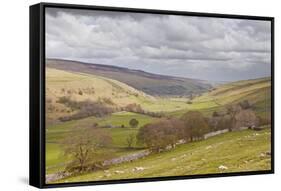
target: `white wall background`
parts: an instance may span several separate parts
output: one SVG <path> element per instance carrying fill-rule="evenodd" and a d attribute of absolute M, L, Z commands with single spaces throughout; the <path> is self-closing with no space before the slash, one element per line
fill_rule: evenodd
<path fill-rule="evenodd" d="M 36 0 L 17 1 L 15 0 L 2 0 L 0 8 L 0 96 L 0 186 L 0 190 L 38 190 L 28 185 L 28 106 L 29 108 L 28 98 L 29 84 L 28 77 L 29 64 L 28 66 L 29 44 L 29 5 L 40 2 Z M 112 185 L 77 187 L 73 188 L 53 189 L 56 190 L 72 190 L 76 191 L 81 190 L 113 191 L 120 190 L 124 191 L 155 190 L 214 190 L 218 191 L 223 190 L 233 191 L 242 190 L 256 190 L 254 191 L 274 189 L 281 186 L 280 182 L 281 178 L 280 164 L 280 130 L 281 118 L 278 118 L 280 111 L 280 100 L 281 92 L 280 90 L 281 76 L 277 76 L 281 71 L 278 61 L 281 44 L 279 34 L 281 34 L 281 14 L 279 0 L 258 0 L 252 1 L 248 0 L 214 0 L 210 1 L 198 0 L 94 0 L 52 0 L 52 2 L 112 6 L 142 8 L 176 10 L 200 12 L 270 16 L 275 17 L 275 37 L 276 59 L 275 57 L 276 75 L 276 125 L 275 129 L 276 145 L 276 173 L 273 175 L 265 175 L 203 179 L 142 183 L 120 184 Z"/>

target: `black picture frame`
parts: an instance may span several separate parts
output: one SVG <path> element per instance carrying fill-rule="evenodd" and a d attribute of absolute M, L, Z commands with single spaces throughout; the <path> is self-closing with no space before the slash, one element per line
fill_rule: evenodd
<path fill-rule="evenodd" d="M 47 188 L 73 186 L 97 185 L 104 184 L 126 183 L 171 180 L 218 177 L 237 176 L 249 175 L 268 174 L 274 173 L 274 18 L 272 17 L 224 14 L 210 13 L 203 13 L 179 11 L 158 10 L 148 9 L 123 8 L 119 7 L 90 6 L 86 5 L 61 4 L 48 3 L 41 3 L 30 6 L 30 70 L 30 122 L 30 137 L 29 141 L 30 145 L 29 162 L 29 184 L 39 188 Z M 244 172 L 213 174 L 177 176 L 152 178 L 130 179 L 82 182 L 69 183 L 49 184 L 45 184 L 45 8 L 52 8 L 65 8 L 89 10 L 96 10 L 125 12 L 138 13 L 163 14 L 204 17 L 221 18 L 229 18 L 255 20 L 263 20 L 271 22 L 271 98 L 272 102 L 271 107 L 271 159 L 271 170 Z"/>

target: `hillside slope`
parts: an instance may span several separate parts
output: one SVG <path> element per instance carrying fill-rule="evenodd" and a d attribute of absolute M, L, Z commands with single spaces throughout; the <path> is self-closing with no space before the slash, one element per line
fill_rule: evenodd
<path fill-rule="evenodd" d="M 259 79 L 247 80 L 239 81 L 218 86 L 199 96 L 191 100 L 189 105 L 185 109 L 172 112 L 171 111 L 171 115 L 180 116 L 188 110 L 198 110 L 204 113 L 204 115 L 209 116 L 215 111 L 224 111 L 227 105 L 234 104 L 242 101 L 247 100 L 253 105 L 253 109 L 257 112 L 258 115 L 269 119 L 271 114 L 271 78 L 261 78 Z M 185 101 L 186 104 L 186 99 L 182 98 L 176 98 L 172 101 Z"/>
<path fill-rule="evenodd" d="M 104 171 L 98 171 L 77 176 L 69 177 L 61 180 L 58 182 L 69 182 L 117 179 L 140 178 L 166 176 L 174 176 L 199 174 L 236 172 L 249 171 L 270 170 L 271 159 L 269 154 L 271 149 L 270 145 L 271 133 L 269 129 L 257 132 L 249 130 L 238 132 L 233 132 L 224 134 L 202 141 L 182 145 L 171 151 L 159 154 L 155 154 L 139 160 L 114 166 L 108 170 Z M 227 168 L 223 170 L 219 168 L 221 165 Z M 142 170 L 133 170 L 141 167 Z"/>
<path fill-rule="evenodd" d="M 127 149 L 126 138 L 131 134 L 136 135 L 140 127 L 150 122 L 158 120 L 158 118 L 154 118 L 149 116 L 135 113 L 127 112 L 117 112 L 102 118 L 92 117 L 76 120 L 66 122 L 48 126 L 46 133 L 46 170 L 47 174 L 56 173 L 64 169 L 65 165 L 69 160 L 63 155 L 63 150 L 60 143 L 67 135 L 73 131 L 77 131 L 80 126 L 87 125 L 97 124 L 101 126 L 108 125 L 115 126 L 115 127 L 119 126 L 124 125 L 124 128 L 102 128 L 113 137 L 113 145 L 104 150 L 104 152 L 112 152 L 113 156 L 123 155 L 134 152 L 138 152 L 140 149 Z M 129 121 L 133 118 L 138 119 L 139 123 L 138 128 L 130 128 Z M 136 140 L 134 140 L 133 146 L 137 148 L 138 147 L 142 147 L 142 145 L 136 143 Z"/>
<path fill-rule="evenodd" d="M 206 91 L 212 87 L 205 81 L 195 79 L 175 77 L 155 74 L 149 73 L 139 70 L 133 70 L 126 68 L 97 64 L 91 64 L 73 61 L 62 60 L 52 59 L 46 59 L 47 67 L 73 72 L 86 73 L 101 76 L 108 78 L 117 80 L 137 89 L 142 91 L 150 95 L 159 96 L 187 96 L 192 93 L 201 93 Z"/>
<path fill-rule="evenodd" d="M 58 102 L 59 98 L 67 97 L 74 101 L 86 101 L 86 100 L 103 102 L 104 104 L 113 108 L 124 107 L 130 104 L 139 104 L 145 111 L 156 112 L 170 112 L 180 110 L 187 109 L 189 105 L 185 103 L 186 100 L 179 101 L 165 98 L 154 97 L 116 80 L 110 79 L 105 77 L 83 73 L 65 71 L 46 67 L 46 104 L 47 124 L 51 123 L 57 120 L 58 118 L 74 114 L 72 110 L 64 104 Z"/>
<path fill-rule="evenodd" d="M 234 82 L 219 86 L 210 91 L 195 99 L 194 102 L 198 104 L 211 103 L 216 107 L 223 106 L 229 104 L 237 103 L 244 100 L 248 100 L 254 107 L 255 111 L 256 111 L 261 115 L 270 115 L 271 111 L 271 78 L 262 78 L 258 79 L 248 80 Z"/>
<path fill-rule="evenodd" d="M 180 116 L 180 115 L 189 110 L 199 110 L 208 115 L 212 114 L 213 111 L 223 110 L 226 105 L 239 102 L 239 101 L 248 100 L 255 106 L 255 110 L 261 115 L 270 115 L 271 107 L 271 78 L 266 78 L 251 80 L 240 81 L 227 84 L 221 85 L 193 99 L 191 105 L 188 98 L 164 98 L 154 97 L 118 81 L 104 77 L 85 73 L 71 72 L 49 68 L 46 69 L 46 82 L 47 87 L 46 91 L 47 97 L 47 106 L 50 103 L 56 107 L 50 112 L 46 114 L 48 118 L 52 119 L 71 114 L 68 109 L 63 105 L 56 102 L 60 97 L 67 96 L 74 100 L 81 101 L 89 99 L 94 101 L 101 100 L 106 101 L 111 103 L 113 107 L 123 107 L 132 103 L 140 104 L 143 109 L 154 112 L 165 112 Z"/>
<path fill-rule="evenodd" d="M 112 107 L 122 107 L 132 103 L 138 103 L 142 100 L 154 101 L 154 98 L 123 83 L 110 79 L 104 77 L 86 74 L 79 73 L 75 73 L 48 68 L 46 70 L 46 97 L 47 105 L 50 109 L 50 111 L 47 110 L 47 117 L 49 120 L 57 118 L 66 115 L 70 115 L 72 111 L 63 104 L 57 102 L 61 97 L 68 97 L 72 100 L 79 101 L 83 101 L 87 100 L 104 102 L 105 105 L 109 105 Z"/>
<path fill-rule="evenodd" d="M 137 134 L 139 128 L 146 124 L 160 119 L 143 114 L 128 112 L 116 112 L 100 117 L 93 116 L 71 121 L 55 123 L 48 123 L 61 116 L 70 115 L 74 112 L 68 109 L 64 104 L 58 103 L 59 98 L 64 97 L 69 97 L 73 100 L 80 101 L 90 100 L 95 101 L 102 101 L 107 105 L 111 105 L 111 107 L 121 107 L 131 103 L 140 104 L 145 111 L 164 112 L 168 115 L 173 115 L 180 116 L 190 110 L 197 110 L 202 112 L 206 117 L 212 114 L 213 111 L 219 111 L 224 110 L 226 105 L 239 102 L 246 99 L 250 101 L 259 115 L 270 115 L 270 91 L 271 85 L 270 78 L 240 81 L 219 86 L 210 91 L 205 93 L 190 100 L 187 98 L 166 98 L 154 97 L 142 92 L 119 81 L 96 75 L 84 73 L 65 71 L 46 67 L 46 85 L 47 106 L 53 105 L 53 111 L 47 111 L 46 147 L 47 151 L 46 160 L 47 164 L 46 169 L 48 173 L 55 173 L 63 170 L 66 159 L 62 156 L 62 152 L 59 141 L 75 128 L 84 125 L 90 125 L 97 124 L 101 126 L 109 126 L 119 127 L 106 129 L 112 135 L 114 143 L 114 147 L 109 151 L 117 155 L 123 155 L 136 151 L 126 149 L 126 137 L 130 134 Z M 221 139 L 214 139 L 214 142 L 207 141 L 202 143 L 205 147 L 200 146 L 201 142 L 184 145 L 179 147 L 176 151 L 172 151 L 174 155 L 164 154 L 164 159 L 169 162 L 182 155 L 186 154 L 185 150 L 195 152 L 195 144 L 198 149 L 207 147 L 208 144 L 212 144 L 216 142 L 221 142 L 226 143 L 226 147 L 219 147 L 218 151 L 225 153 L 232 147 L 230 143 L 241 145 L 252 142 L 247 139 L 245 142 L 239 142 L 239 137 L 253 136 L 251 131 L 236 133 L 230 133 L 236 136 L 238 142 L 231 142 L 232 135 L 224 140 L 224 134 Z M 181 166 L 182 169 L 187 168 L 185 172 L 176 172 L 170 175 L 178 175 L 181 173 L 193 174 L 204 172 L 217 172 L 217 162 L 210 170 L 208 165 L 204 167 L 207 171 L 196 169 L 201 164 L 194 163 L 194 168 L 187 166 L 197 158 L 190 158 L 184 162 L 185 166 Z M 245 151 L 249 149 L 256 152 L 255 157 L 268 149 L 268 138 L 262 140 L 265 142 L 255 142 L 261 148 L 247 147 L 237 147 L 245 159 L 246 156 Z M 161 171 L 161 164 L 169 167 L 169 164 L 164 164 L 164 161 L 160 161 L 160 156 L 155 158 L 152 156 L 144 160 L 144 164 L 151 159 L 158 161 L 160 166 L 149 171 L 145 171 L 147 174 L 142 175 L 141 172 L 138 177 L 153 175 L 160 173 L 159 175 L 168 175 Z M 259 160 L 249 166 L 246 166 L 246 170 L 268 168 L 268 160 L 259 161 Z M 136 118 L 139 122 L 138 128 L 130 128 L 129 122 L 131 118 Z M 104 175 L 97 172 L 97 174 L 85 175 L 86 178 L 104 179 Z M 133 174 L 121 176 L 119 174 L 111 178 L 124 178 L 133 176 Z M 199 157 L 204 157 L 206 150 L 202 149 Z M 241 167 L 232 167 L 230 171 L 239 170 Z M 151 160 L 145 168 L 154 165 Z M 222 164 L 225 155 L 220 155 Z M 215 161 L 215 156 L 210 155 L 210 158 Z M 170 163 L 175 165 L 170 167 L 172 169 L 179 164 Z M 141 163 L 132 163 L 137 166 L 141 166 Z M 234 163 L 225 163 L 229 166 L 234 165 Z M 78 181 L 78 176 L 72 179 Z M 120 168 L 127 168 L 123 164 Z M 117 165 L 114 169 L 120 170 Z M 129 163 L 129 168 L 134 168 Z M 125 125 L 125 129 L 120 127 Z M 263 134 L 267 136 L 269 132 Z M 214 154 L 218 154 L 215 149 Z M 178 154 L 174 153 L 180 151 Z"/>

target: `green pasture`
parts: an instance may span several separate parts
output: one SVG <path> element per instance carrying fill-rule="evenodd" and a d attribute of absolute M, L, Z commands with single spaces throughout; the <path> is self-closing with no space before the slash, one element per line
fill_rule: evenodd
<path fill-rule="evenodd" d="M 178 146 L 176 149 L 158 154 L 154 154 L 142 159 L 129 163 L 125 163 L 113 166 L 107 171 L 99 171 L 66 178 L 57 182 L 70 182 L 120 179 L 139 178 L 166 176 L 173 176 L 216 173 L 239 172 L 248 171 L 270 170 L 271 159 L 269 154 L 271 149 L 271 132 L 269 128 L 265 130 L 259 131 L 248 130 L 237 132 L 232 132 L 216 136 L 206 140 L 190 143 Z M 139 171 L 133 170 L 137 167 L 142 167 L 143 170 Z M 220 166 L 226 167 L 226 170 L 220 170 Z"/>
<path fill-rule="evenodd" d="M 145 111 L 156 112 L 162 112 L 169 116 L 180 116 L 190 110 L 196 110 L 201 112 L 206 116 L 211 116 L 214 111 L 220 111 L 225 110 L 225 106 L 229 104 L 237 103 L 244 100 L 248 100 L 252 103 L 257 114 L 264 117 L 270 115 L 271 101 L 271 87 L 270 78 L 240 81 L 221 85 L 190 100 L 186 97 L 175 98 L 150 96 L 125 84 L 115 80 L 95 75 L 68 72 L 49 68 L 47 71 L 47 98 L 51 98 L 56 110 L 47 117 L 52 121 L 56 121 L 58 117 L 70 115 L 61 110 L 67 107 L 56 102 L 59 97 L 66 96 L 70 96 L 74 100 L 80 101 L 89 99 L 95 101 L 101 98 L 109 98 L 114 102 L 115 106 L 123 107 L 130 103 L 140 104 Z M 216 173 L 221 173 L 218 169 L 218 165 L 224 165 L 228 167 L 227 172 L 247 171 L 269 169 L 270 167 L 270 158 L 266 157 L 260 157 L 261 153 L 270 150 L 270 131 L 266 130 L 258 132 L 248 130 L 241 132 L 233 132 L 222 135 L 203 141 L 182 145 L 172 151 L 153 155 L 135 162 L 117 165 L 109 169 L 109 173 L 100 171 L 68 178 L 59 182 L 136 178 L 148 177 Z M 133 145 L 134 149 L 127 149 L 126 138 L 131 134 L 136 135 L 140 127 L 153 121 L 159 120 L 159 118 L 154 118 L 146 115 L 129 112 L 118 112 L 110 115 L 99 118 L 95 117 L 88 117 L 83 119 L 57 123 L 53 125 L 47 124 L 46 133 L 46 170 L 47 174 L 59 172 L 63 170 L 65 166 L 70 160 L 64 156 L 60 145 L 60 141 L 71 132 L 76 131 L 85 126 L 92 126 L 97 123 L 100 126 L 110 126 L 113 128 L 104 128 L 113 137 L 113 142 L 112 146 L 102 151 L 112 153 L 112 157 L 120 156 L 139 151 L 143 146 L 137 145 L 135 140 Z M 138 127 L 134 128 L 130 127 L 129 122 L 133 117 L 139 121 Z M 140 172 L 136 172 L 131 169 L 142 166 L 144 170 Z M 80 89 L 84 91 L 83 95 L 76 93 Z M 95 89 L 92 94 L 86 92 L 91 89 Z M 115 171 L 125 171 L 121 174 L 116 174 Z M 71 91 L 71 94 L 67 94 L 63 89 Z M 210 146 L 212 149 L 205 149 Z"/>
<path fill-rule="evenodd" d="M 66 122 L 59 124 L 47 127 L 46 134 L 46 167 L 47 173 L 53 173 L 62 169 L 69 159 L 64 156 L 60 145 L 60 141 L 69 133 L 75 131 L 79 131 L 79 127 L 86 125 L 88 126 L 93 125 L 96 123 L 100 126 L 111 125 L 113 128 L 103 128 L 107 131 L 111 134 L 113 140 L 112 147 L 105 149 L 104 148 L 105 152 L 110 152 L 114 153 L 114 156 L 118 156 L 129 153 L 138 151 L 137 149 L 141 148 L 141 145 L 137 145 L 135 140 L 132 146 L 137 150 L 127 149 L 127 145 L 126 140 L 129 135 L 132 134 L 136 135 L 140 127 L 154 120 L 158 120 L 157 118 L 153 118 L 145 115 L 128 112 L 119 112 L 117 113 L 113 113 L 112 115 L 101 118 L 91 117 L 79 120 L 75 120 Z M 133 118 L 138 119 L 139 123 L 138 127 L 132 129 L 129 125 L 129 121 Z M 119 127 L 122 125 L 126 126 L 123 128 Z"/>

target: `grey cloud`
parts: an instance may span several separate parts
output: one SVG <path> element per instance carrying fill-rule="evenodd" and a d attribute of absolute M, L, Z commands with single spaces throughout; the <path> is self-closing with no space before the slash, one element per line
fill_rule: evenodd
<path fill-rule="evenodd" d="M 85 10 L 70 8 L 63 8 L 65 9 L 57 8 L 47 8 L 48 10 L 47 14 L 52 16 L 55 17 L 59 17 L 61 13 L 67 13 L 67 14 L 76 16 L 81 18 L 82 17 L 92 17 L 90 18 L 97 17 L 105 17 L 113 19 L 129 18 L 139 20 L 144 19 L 148 17 L 151 17 L 151 14 L 137 13 L 132 14 L 129 12 L 123 11 L 125 12 L 116 11 L 112 11 L 94 10 L 96 11 L 91 10 L 83 9 Z M 152 14 L 154 18 L 159 17 L 163 17 L 163 15 L 156 14 Z M 91 23 L 91 19 L 87 21 Z"/>
<path fill-rule="evenodd" d="M 241 79 L 262 77 L 270 75 L 270 53 L 271 49 L 270 34 L 270 22 L 264 21 L 229 19 L 198 17 L 190 17 L 180 16 L 132 13 L 67 9 L 61 9 L 47 8 L 46 15 L 46 55 L 50 58 L 73 59 L 88 62 L 103 64 L 114 65 L 136 69 L 141 69 L 146 71 L 155 73 L 212 80 L 237 80 Z"/>

